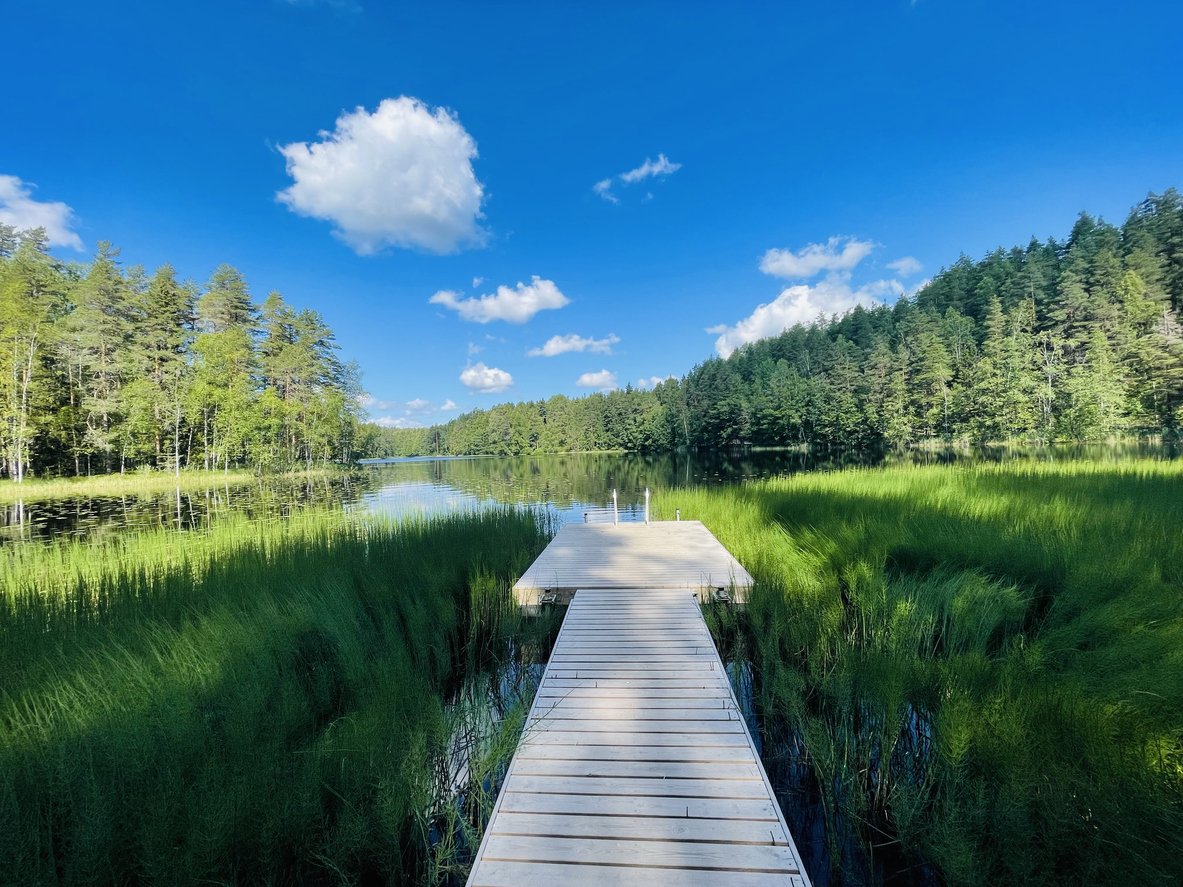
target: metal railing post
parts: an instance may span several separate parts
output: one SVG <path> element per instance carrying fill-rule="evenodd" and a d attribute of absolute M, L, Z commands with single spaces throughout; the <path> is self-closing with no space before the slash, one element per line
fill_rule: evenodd
<path fill-rule="evenodd" d="M 644 491 L 644 521 L 647 526 L 650 522 L 650 491 L 647 486 Z"/>
<path fill-rule="evenodd" d="M 614 525 L 618 525 L 619 521 L 618 506 L 618 500 L 617 491 L 614 487 L 612 491 L 613 509 L 613 521 Z"/>

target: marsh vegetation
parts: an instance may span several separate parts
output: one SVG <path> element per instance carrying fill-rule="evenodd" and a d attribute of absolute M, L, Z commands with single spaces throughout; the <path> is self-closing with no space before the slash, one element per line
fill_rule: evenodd
<path fill-rule="evenodd" d="M 459 860 L 512 743 L 517 708 L 529 701 L 530 633 L 506 606 L 508 580 L 544 543 L 547 529 L 530 515 L 496 511 L 401 524 L 316 510 L 263 524 L 231 519 L 183 536 L 160 530 L 123 535 L 102 543 L 11 546 L 0 551 L 0 673 L 0 882 L 17 884 L 438 882 Z"/>
<path fill-rule="evenodd" d="M 948 883 L 1179 883 L 1183 876 L 1183 465 L 1145 460 L 1120 463 L 1016 464 L 856 470 L 771 479 L 720 490 L 679 491 L 676 498 L 684 515 L 703 519 L 758 580 L 745 614 L 716 613 L 713 622 L 732 657 L 751 660 L 766 761 L 774 773 L 805 769 L 805 796 L 784 799 L 789 819 L 816 800 L 825 812 L 828 852 L 815 857 L 815 880 L 846 884 L 874 880 L 876 856 L 898 873 L 913 867 Z M 851 841 L 864 848 L 862 859 L 852 858 Z"/>

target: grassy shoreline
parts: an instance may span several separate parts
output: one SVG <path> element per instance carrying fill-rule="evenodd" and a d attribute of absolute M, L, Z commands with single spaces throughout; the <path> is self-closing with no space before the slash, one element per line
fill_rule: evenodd
<path fill-rule="evenodd" d="M 472 834 L 484 803 L 481 784 L 512 745 L 495 728 L 452 702 L 461 686 L 493 669 L 519 631 L 507 584 L 545 542 L 547 530 L 527 514 L 499 511 L 398 523 L 318 511 L 264 523 L 229 518 L 185 536 L 150 530 L 96 543 L 0 548 L 0 867 L 0 882 L 28 884 L 139 883 L 439 883 L 461 848 L 439 834 Z M 457 730 L 472 734 L 465 808 L 455 807 L 454 760 Z M 489 690 L 468 693 L 483 701 Z"/>
<path fill-rule="evenodd" d="M 1183 463 L 1137 460 L 1124 463 L 1021 463 L 967 467 L 907 467 L 804 474 L 721 490 L 676 490 L 658 501 L 706 522 L 758 580 L 745 615 L 730 627 L 758 676 L 757 698 L 767 729 L 766 754 L 791 756 L 798 741 L 829 817 L 831 843 L 852 823 L 866 846 L 935 866 L 946 884 L 1183 882 Z M 835 843 L 830 859 L 843 859 Z"/>
<path fill-rule="evenodd" d="M 62 478 L 29 478 L 19 484 L 11 480 L 0 481 L 0 503 L 9 503 L 79 497 L 111 497 L 162 494 L 177 490 L 188 491 L 247 485 L 270 479 L 313 479 L 347 473 L 350 469 L 342 467 L 308 469 L 261 475 L 249 470 L 218 471 L 188 470 L 177 475 L 159 471 L 142 471 Z"/>

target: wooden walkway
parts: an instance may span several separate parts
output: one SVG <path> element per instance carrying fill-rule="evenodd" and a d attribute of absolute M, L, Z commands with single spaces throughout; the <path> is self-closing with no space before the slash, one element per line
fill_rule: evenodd
<path fill-rule="evenodd" d="M 654 523 L 590 524 L 567 524 L 513 587 L 518 605 L 530 607 L 539 604 L 541 595 L 551 594 L 555 603 L 568 604 L 576 589 L 627 588 L 675 588 L 692 590 L 703 600 L 716 589 L 727 589 L 735 601 L 744 602 L 753 578 L 700 521 L 667 521 Z"/>
<path fill-rule="evenodd" d="M 600 589 L 575 592 L 470 875 L 469 887 L 668 885 L 739 887 L 807 887 L 809 883 L 694 595 L 684 588 Z"/>

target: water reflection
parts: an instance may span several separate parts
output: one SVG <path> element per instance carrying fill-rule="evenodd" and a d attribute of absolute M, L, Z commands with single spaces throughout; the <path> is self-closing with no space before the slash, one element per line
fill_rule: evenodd
<path fill-rule="evenodd" d="M 1085 458 L 1119 461 L 1133 457 L 1178 458 L 1176 446 L 1131 441 L 1112 444 L 1033 448 L 920 449 L 906 452 L 745 450 L 705 454 L 579 454 L 546 456 L 407 459 L 370 462 L 353 472 L 315 478 L 268 478 L 241 485 L 220 484 L 215 476 L 207 489 L 136 495 L 86 497 L 0 504 L 0 541 L 43 540 L 72 536 L 93 539 L 128 529 L 167 527 L 183 530 L 202 527 L 233 511 L 253 519 L 281 518 L 298 509 L 318 505 L 403 517 L 437 514 L 507 504 L 545 510 L 558 522 L 611 520 L 611 492 L 618 489 L 620 520 L 643 520 L 645 487 L 665 490 L 688 486 L 726 484 L 755 478 L 856 465 L 965 463 L 1011 460 L 1055 461 Z"/>

